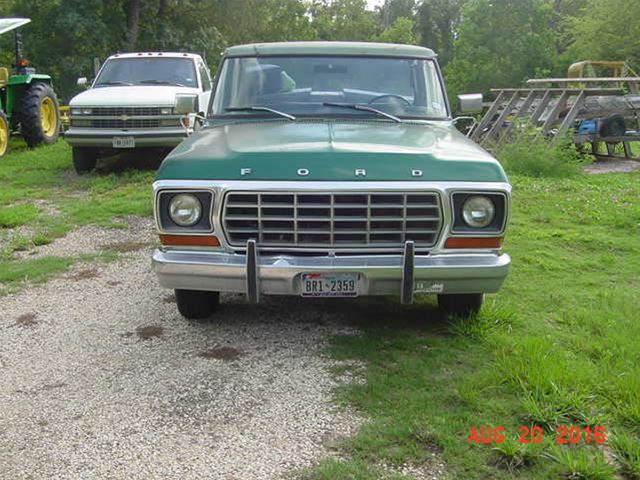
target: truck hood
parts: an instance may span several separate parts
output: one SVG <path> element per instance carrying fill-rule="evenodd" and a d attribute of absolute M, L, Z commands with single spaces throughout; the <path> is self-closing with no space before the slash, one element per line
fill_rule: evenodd
<path fill-rule="evenodd" d="M 158 172 L 156 179 L 234 180 L 364 181 L 369 180 L 506 182 L 506 176 L 500 164 L 487 152 L 461 134 L 449 123 L 440 124 L 392 123 L 381 121 L 356 122 L 307 120 L 295 121 L 264 120 L 207 127 L 188 138 L 165 159 Z M 298 169 L 308 169 L 308 176 L 299 176 Z M 367 175 L 356 175 L 356 170 L 365 170 Z M 414 170 L 422 171 L 422 176 L 416 176 Z"/>
<path fill-rule="evenodd" d="M 175 95 L 178 93 L 188 93 L 195 94 L 199 93 L 198 89 L 169 86 L 144 85 L 146 86 L 118 86 L 91 88 L 75 96 L 70 102 L 70 107 L 97 106 L 101 107 L 120 106 L 173 106 L 175 102 Z"/>

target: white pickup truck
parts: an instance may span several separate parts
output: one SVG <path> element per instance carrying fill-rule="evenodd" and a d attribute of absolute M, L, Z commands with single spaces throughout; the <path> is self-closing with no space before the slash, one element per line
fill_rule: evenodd
<path fill-rule="evenodd" d="M 112 55 L 104 62 L 90 88 L 74 97 L 70 102 L 70 127 L 64 135 L 65 140 L 72 146 L 74 168 L 79 175 L 94 169 L 98 157 L 110 155 L 121 149 L 156 147 L 164 148 L 177 146 L 195 126 L 197 115 L 190 115 L 188 124 L 184 126 L 186 110 L 190 110 L 194 114 L 202 114 L 206 111 L 211 91 L 211 76 L 205 63 L 199 55 L 189 53 L 141 52 Z M 78 85 L 87 84 L 86 78 L 79 78 Z"/>

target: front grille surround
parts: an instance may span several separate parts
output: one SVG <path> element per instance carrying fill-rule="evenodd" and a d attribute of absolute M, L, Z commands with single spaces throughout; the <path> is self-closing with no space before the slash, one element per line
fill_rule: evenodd
<path fill-rule="evenodd" d="M 390 191 L 246 191 L 229 191 L 225 194 L 221 221 L 227 243 L 233 248 L 244 248 L 248 239 L 255 239 L 261 248 L 298 249 L 390 249 L 401 248 L 406 241 L 414 241 L 416 248 L 430 248 L 436 245 L 441 233 L 443 224 L 443 210 L 440 194 L 435 191 L 414 191 L 410 192 Z"/>
<path fill-rule="evenodd" d="M 131 116 L 157 116 L 161 115 L 161 107 L 91 107 L 92 115 L 97 116 L 120 116 L 124 115 Z"/>

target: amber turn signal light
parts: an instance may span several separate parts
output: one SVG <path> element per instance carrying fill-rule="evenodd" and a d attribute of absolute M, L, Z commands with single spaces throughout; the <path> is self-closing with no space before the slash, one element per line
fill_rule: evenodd
<path fill-rule="evenodd" d="M 160 240 L 163 245 L 170 246 L 200 246 L 215 247 L 220 246 L 219 239 L 213 235 L 178 235 L 160 234 Z"/>
<path fill-rule="evenodd" d="M 445 248 L 501 248 L 503 243 L 503 237 L 449 237 L 445 243 Z"/>

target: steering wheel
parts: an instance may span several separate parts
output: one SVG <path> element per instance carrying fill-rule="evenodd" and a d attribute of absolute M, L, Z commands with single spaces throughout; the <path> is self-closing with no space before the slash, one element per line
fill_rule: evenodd
<path fill-rule="evenodd" d="M 412 106 L 411 102 L 407 100 L 407 99 L 400 95 L 394 94 L 385 94 L 374 97 L 366 104 L 370 105 L 378 101 L 379 100 L 387 97 L 394 98 L 398 99 L 404 102 L 407 106 L 411 107 Z"/>

